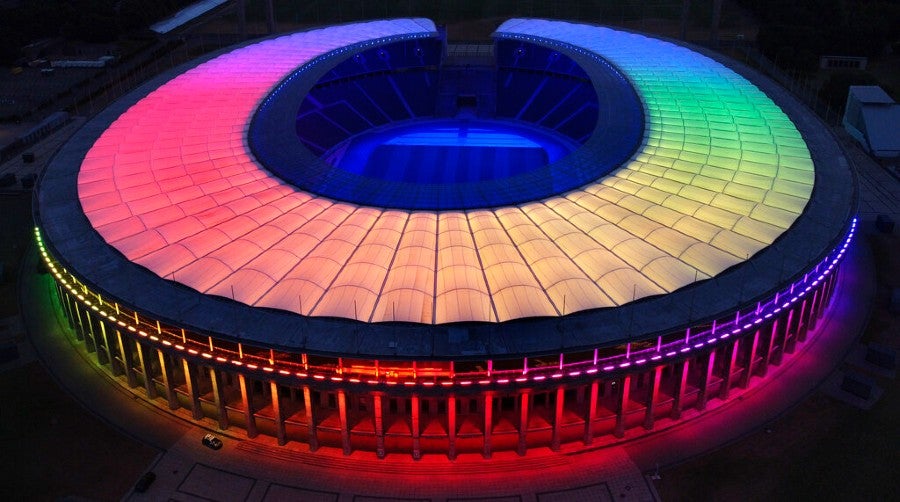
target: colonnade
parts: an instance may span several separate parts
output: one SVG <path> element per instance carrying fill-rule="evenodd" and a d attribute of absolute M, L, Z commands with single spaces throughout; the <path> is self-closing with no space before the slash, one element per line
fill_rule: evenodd
<path fill-rule="evenodd" d="M 139 336 L 78 300 L 71 290 L 58 285 L 57 294 L 75 336 L 100 364 L 129 387 L 140 390 L 149 401 L 172 410 L 185 409 L 193 419 L 223 430 L 242 429 L 248 438 L 263 434 L 276 438 L 279 444 L 295 441 L 308 444 L 311 451 L 323 446 L 339 448 L 346 454 L 359 450 L 375 452 L 378 457 L 401 453 L 418 458 L 425 454 L 443 454 L 452 459 L 461 453 L 480 453 L 488 459 L 494 451 L 509 450 L 524 456 L 530 448 L 547 447 L 554 451 L 569 443 L 591 444 L 601 438 L 613 441 L 633 430 L 652 430 L 663 420 L 679 420 L 691 411 L 702 412 L 714 400 L 726 400 L 750 386 L 753 378 L 764 378 L 804 341 L 826 309 L 834 291 L 837 274 L 830 274 L 803 298 L 739 336 L 661 362 L 555 380 L 497 383 L 463 387 L 387 385 L 337 379 L 299 380 L 287 372 L 260 373 L 234 363 L 171 347 Z"/>

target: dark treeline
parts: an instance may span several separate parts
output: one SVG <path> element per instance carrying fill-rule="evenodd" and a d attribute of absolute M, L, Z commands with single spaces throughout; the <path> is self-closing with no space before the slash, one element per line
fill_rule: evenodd
<path fill-rule="evenodd" d="M 883 57 L 900 51 L 900 0 L 735 0 L 755 15 L 761 22 L 757 39 L 758 49 L 783 70 L 814 79 L 818 68 L 820 56 L 859 56 L 871 58 Z M 880 85 L 897 99 L 899 91 L 880 81 L 876 75 L 866 71 L 830 71 L 823 75 L 819 96 L 830 108 L 842 110 L 850 85 Z"/>
<path fill-rule="evenodd" d="M 898 48 L 893 46 L 900 40 L 900 1 L 889 0 L 737 0 L 740 4 L 754 13 L 762 23 L 758 35 L 758 44 L 761 51 L 781 66 L 806 71 L 815 70 L 820 55 L 860 56 L 875 57 Z"/>
<path fill-rule="evenodd" d="M 41 0 L 21 2 L 15 6 L 0 10 L 0 34 L 0 64 L 14 64 L 21 56 L 21 47 L 41 39 L 57 37 L 93 43 L 105 43 L 117 40 L 121 34 L 139 32 L 151 24 L 168 16 L 192 2 L 191 0 Z"/>

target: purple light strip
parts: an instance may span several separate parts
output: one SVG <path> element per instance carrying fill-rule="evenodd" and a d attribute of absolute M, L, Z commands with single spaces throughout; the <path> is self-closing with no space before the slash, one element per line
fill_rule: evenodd
<path fill-rule="evenodd" d="M 813 273 L 827 263 L 827 267 L 810 282 L 809 273 L 782 291 L 776 292 L 770 300 L 760 303 L 745 315 L 726 316 L 727 321 L 720 320 L 715 323 L 716 329 L 732 326 L 730 332 L 717 336 L 714 328 L 691 335 L 690 343 L 683 339 L 655 348 L 599 359 L 595 365 L 592 361 L 577 362 L 544 368 L 528 368 L 528 374 L 513 377 L 516 383 L 541 382 L 547 379 L 579 378 L 584 374 L 594 375 L 600 371 L 610 373 L 635 365 L 644 365 L 648 360 L 658 362 L 677 358 L 693 350 L 724 342 L 731 335 L 738 335 L 758 325 L 804 298 L 816 286 L 832 272 L 843 257 L 856 232 L 857 218 L 854 217 L 842 245 L 831 252 L 825 259 L 812 269 Z M 229 362 L 227 358 L 217 357 L 205 351 L 198 351 L 148 333 L 131 324 L 128 316 L 120 318 L 99 309 L 106 305 L 99 295 L 89 292 L 84 284 L 65 270 L 59 270 L 45 249 L 39 229 L 35 228 L 35 236 L 41 254 L 55 279 L 83 304 L 100 315 L 155 345 L 186 352 L 190 357 L 215 358 L 220 362 Z M 477 379 L 471 375 L 462 375 L 436 380 L 404 380 L 402 385 L 430 387 L 438 383 L 444 386 L 470 386 L 475 380 L 479 385 L 510 384 L 510 375 L 499 375 L 495 378 Z M 291 372 L 284 369 L 277 369 L 280 375 L 291 375 L 298 379 L 330 380 L 340 382 L 346 380 L 341 376 L 307 372 Z M 271 373 L 277 370 L 271 364 L 260 365 L 238 360 L 229 360 L 233 364 L 255 372 Z M 361 385 L 398 385 L 399 381 L 386 379 L 362 380 L 358 378 L 347 378 L 348 382 Z M 792 298 L 778 306 L 780 296 L 789 296 L 798 287 L 805 288 Z M 100 307 L 84 296 L 95 295 L 100 302 Z M 160 329 L 159 335 L 176 336 Z"/>

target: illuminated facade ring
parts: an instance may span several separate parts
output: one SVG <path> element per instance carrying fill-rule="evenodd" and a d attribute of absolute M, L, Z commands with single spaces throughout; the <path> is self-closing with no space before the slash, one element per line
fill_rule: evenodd
<path fill-rule="evenodd" d="M 100 361 L 131 386 L 143 386 L 148 396 L 225 426 L 240 425 L 252 436 L 261 431 L 279 439 L 373 451 L 441 452 L 517 450 L 592 439 L 671 416 L 744 387 L 804 340 L 831 299 L 840 262 L 852 233 L 853 182 L 832 141 L 820 141 L 806 123 L 799 131 L 791 119 L 810 113 L 778 91 L 764 80 L 752 83 L 722 64 L 688 49 L 638 35 L 585 25 L 541 20 L 511 20 L 494 36 L 549 47 L 561 44 L 607 59 L 634 84 L 646 113 L 643 144 L 621 168 L 591 184 L 542 200 L 489 210 L 449 211 L 398 211 L 338 202 L 297 190 L 268 175 L 247 149 L 246 133 L 254 108 L 293 69 L 331 50 L 432 35 L 434 25 L 424 20 L 390 20 L 314 30 L 246 45 L 151 83 L 103 113 L 64 147 L 41 180 L 36 208 L 39 241 L 57 281 L 61 302 L 75 331 Z"/>

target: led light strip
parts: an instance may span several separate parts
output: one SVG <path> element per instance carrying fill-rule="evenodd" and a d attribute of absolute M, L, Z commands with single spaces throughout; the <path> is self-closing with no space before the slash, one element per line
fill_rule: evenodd
<path fill-rule="evenodd" d="M 682 359 L 693 350 L 724 344 L 732 337 L 737 338 L 805 298 L 810 292 L 833 272 L 843 258 L 855 235 L 858 219 L 854 217 L 841 244 L 800 280 L 761 303 L 756 311 L 741 317 L 739 311 L 730 329 L 718 334 L 715 330 L 699 334 L 689 343 L 677 342 L 655 349 L 639 351 L 628 356 L 615 356 L 600 360 L 595 364 L 573 363 L 567 368 L 532 368 L 525 374 L 511 378 L 506 375 L 479 379 L 459 378 L 424 380 L 363 379 L 359 377 L 291 370 L 270 365 L 262 365 L 237 359 L 227 359 L 208 352 L 189 348 L 174 341 L 162 338 L 164 332 L 160 329 L 158 337 L 131 323 L 127 317 L 110 314 L 101 309 L 106 306 L 99 294 L 91 292 L 70 273 L 60 269 L 45 248 L 39 227 L 34 229 L 35 239 L 44 262 L 59 284 L 66 288 L 72 296 L 99 316 L 165 350 L 174 349 L 191 357 L 231 364 L 240 367 L 247 373 L 274 374 L 299 380 L 329 381 L 339 383 L 345 382 L 357 385 L 382 386 L 433 387 L 437 385 L 445 387 L 457 386 L 466 387 L 476 384 L 481 386 L 538 383 L 550 380 L 574 380 L 599 373 L 610 374 L 635 366 L 666 364 L 670 360 Z M 91 297 L 97 297 L 99 303 L 92 302 Z"/>

